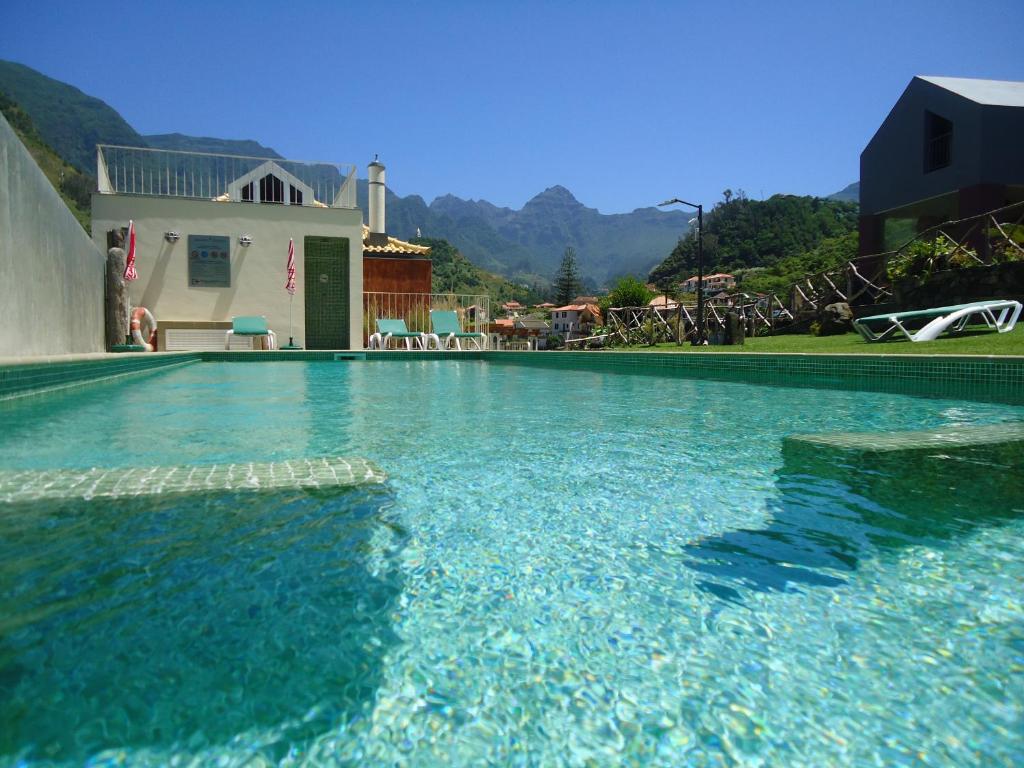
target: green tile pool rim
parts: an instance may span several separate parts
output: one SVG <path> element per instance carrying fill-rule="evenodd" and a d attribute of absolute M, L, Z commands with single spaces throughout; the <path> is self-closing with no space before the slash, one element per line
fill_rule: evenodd
<path fill-rule="evenodd" d="M 291 350 L 287 351 L 218 351 L 74 357 L 0 364 L 0 401 L 115 377 L 143 373 L 174 365 L 198 362 L 302 362 L 317 361 L 357 364 L 385 361 L 483 361 L 494 364 L 539 367 L 561 370 L 672 376 L 809 388 L 836 388 L 928 396 L 935 395 L 1013 403 L 1024 403 L 1024 356 L 826 355 L 799 353 L 737 353 L 733 354 L 697 353 L 440 351 Z"/>

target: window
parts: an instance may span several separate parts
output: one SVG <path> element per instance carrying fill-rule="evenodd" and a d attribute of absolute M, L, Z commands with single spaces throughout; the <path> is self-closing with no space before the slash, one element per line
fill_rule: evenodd
<path fill-rule="evenodd" d="M 293 185 L 289 185 L 290 189 L 290 205 L 303 205 L 303 195 L 302 191 L 298 189 Z"/>
<path fill-rule="evenodd" d="M 241 188 L 241 200 L 247 202 L 254 202 L 254 186 L 252 181 Z"/>
<path fill-rule="evenodd" d="M 951 165 L 951 155 L 953 126 L 952 122 L 927 110 L 925 116 L 924 157 L 924 172 L 928 173 Z"/>
<path fill-rule="evenodd" d="M 264 203 L 284 203 L 284 185 L 283 181 L 272 174 L 268 174 L 260 179 L 260 201 Z"/>

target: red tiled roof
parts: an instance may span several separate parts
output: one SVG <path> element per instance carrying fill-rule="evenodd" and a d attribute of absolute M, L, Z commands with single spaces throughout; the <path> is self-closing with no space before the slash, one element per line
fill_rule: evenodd
<path fill-rule="evenodd" d="M 568 311 L 583 312 L 588 311 L 596 317 L 600 319 L 601 315 L 600 308 L 595 304 L 577 304 L 575 305 L 568 305 L 561 307 L 557 307 L 552 310 L 553 312 L 562 311 Z"/>

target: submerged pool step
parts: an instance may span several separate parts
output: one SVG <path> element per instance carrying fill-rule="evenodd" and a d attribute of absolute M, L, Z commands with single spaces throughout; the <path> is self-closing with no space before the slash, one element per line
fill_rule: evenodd
<path fill-rule="evenodd" d="M 0 504 L 50 499 L 120 498 L 153 495 L 201 493 L 215 491 L 260 491 L 290 489 L 327 489 L 385 483 L 386 474 L 370 461 L 357 457 L 329 457 L 265 463 L 244 463 L 143 468 L 35 470 L 0 471 Z"/>
<path fill-rule="evenodd" d="M 931 451 L 940 450 L 946 452 L 987 446 L 1024 445 L 1024 422 L 1009 422 L 989 425 L 954 427 L 937 430 L 900 432 L 838 433 L 795 435 L 785 438 L 785 442 L 793 445 L 860 453 L 888 453 L 910 451 Z"/>

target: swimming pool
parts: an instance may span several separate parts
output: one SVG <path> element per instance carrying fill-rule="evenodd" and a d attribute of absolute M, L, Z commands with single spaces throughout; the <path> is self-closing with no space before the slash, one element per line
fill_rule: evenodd
<path fill-rule="evenodd" d="M 387 483 L 333 492 L 301 491 L 13 505 L 0 519 L 0 759 L 8 763 L 169 763 L 393 764 L 910 765 L 1012 765 L 1024 762 L 1024 496 L 1017 458 L 958 462 L 953 471 L 894 461 L 851 466 L 783 450 L 782 439 L 796 433 L 907 430 L 1024 421 L 1024 407 L 998 404 L 584 371 L 557 371 L 476 361 L 409 361 L 358 363 L 205 363 L 4 406 L 0 467 L 16 469 L 269 461 L 315 456 L 364 456 L 387 472 Z"/>

